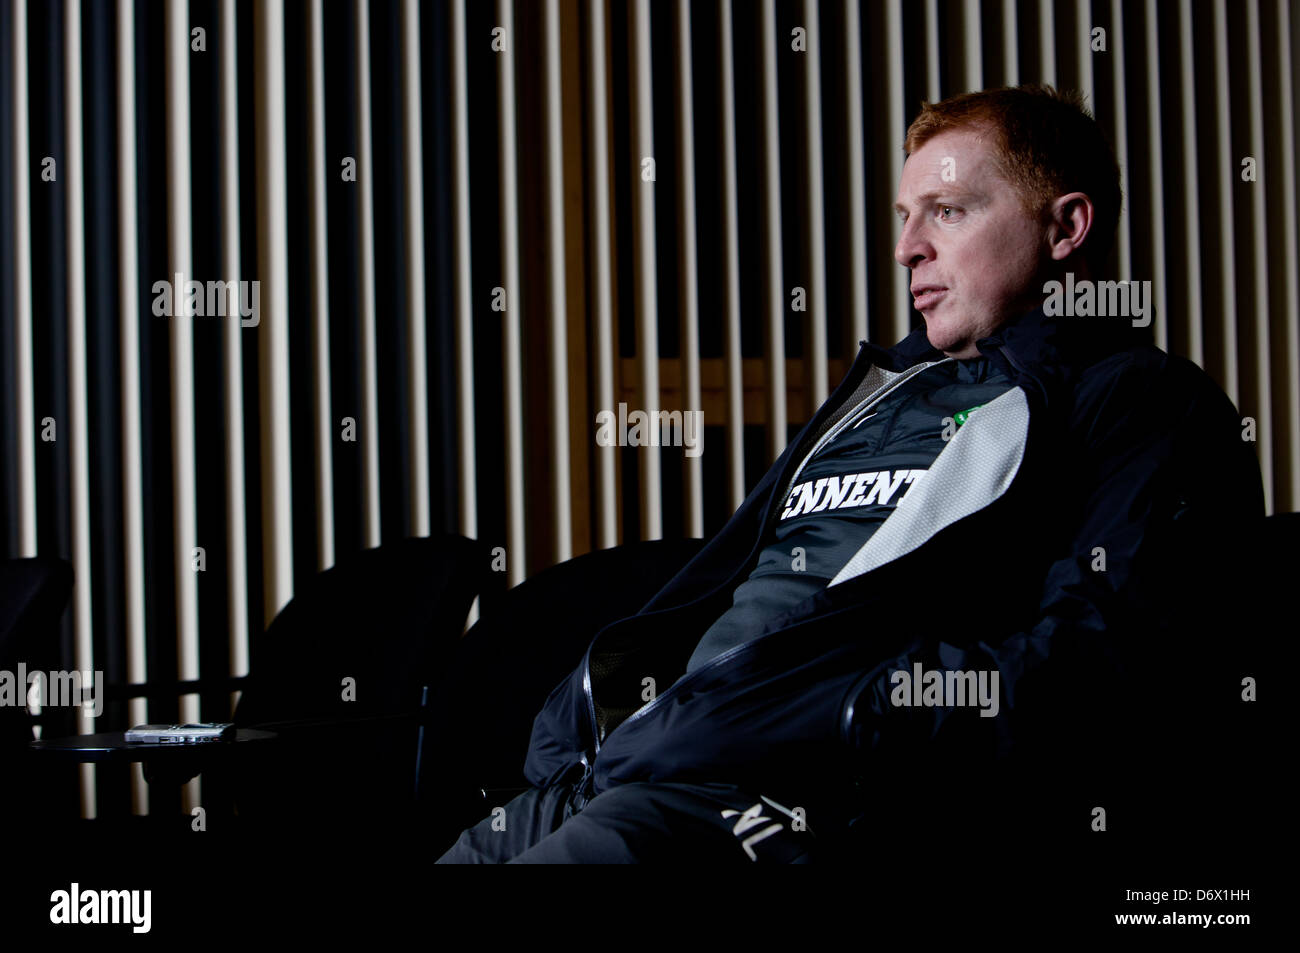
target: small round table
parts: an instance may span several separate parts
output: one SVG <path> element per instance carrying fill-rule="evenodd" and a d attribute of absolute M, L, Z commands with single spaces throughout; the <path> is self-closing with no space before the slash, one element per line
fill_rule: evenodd
<path fill-rule="evenodd" d="M 43 752 L 42 758 L 85 763 L 127 763 L 142 762 L 145 779 L 150 782 L 182 784 L 197 776 L 205 768 L 223 764 L 249 751 L 249 745 L 265 744 L 279 737 L 276 732 L 253 729 L 237 729 L 233 738 L 219 741 L 196 743 L 127 743 L 124 731 L 104 732 L 30 741 L 29 748 L 31 752 Z"/>

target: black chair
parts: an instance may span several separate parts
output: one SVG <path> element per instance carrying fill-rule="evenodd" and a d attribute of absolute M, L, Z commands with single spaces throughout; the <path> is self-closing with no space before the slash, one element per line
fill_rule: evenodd
<path fill-rule="evenodd" d="M 593 636 L 608 623 L 636 613 L 703 547 L 704 539 L 642 541 L 586 554 L 544 570 L 508 591 L 498 605 L 489 605 L 458 646 L 453 661 L 431 694 L 421 758 L 420 812 L 426 846 L 438 853 L 451 845 L 462 830 L 485 817 L 493 805 L 502 804 L 529 787 L 522 773 L 534 720 L 552 689 L 579 664 Z"/>
<path fill-rule="evenodd" d="M 1030 751 L 1000 767 L 961 759 L 958 752 L 916 754 L 892 752 L 863 784 L 864 814 L 853 823 L 848 843 L 860 855 L 881 848 L 898 829 L 907 829 L 919 857 L 929 857 L 952 832 L 985 837 L 1000 850 L 1053 851 L 1066 844 L 1079 853 L 1055 856 L 1054 863 L 1091 870 L 1090 864 L 1119 864 L 1117 857 L 1183 849 L 1231 859 L 1245 846 L 1266 841 L 1281 810 L 1278 792 L 1288 789 L 1280 772 L 1290 759 L 1290 738 L 1283 745 L 1278 705 L 1288 694 L 1286 661 L 1296 628 L 1292 589 L 1300 575 L 1300 513 L 1286 513 L 1232 526 L 1207 512 L 1173 522 L 1147 568 L 1164 576 L 1166 628 L 1133 633 L 1134 639 L 1117 647 L 1132 673 L 1124 691 L 1109 685 L 1078 706 L 1075 726 L 1052 720 Z M 1089 838 L 1089 821 L 1096 806 L 1106 810 L 1110 840 Z M 1258 701 L 1244 700 L 1242 680 L 1252 676 L 1258 683 Z M 1040 701 L 1021 692 L 1029 711 Z"/>
<path fill-rule="evenodd" d="M 385 822 L 413 803 L 421 706 L 428 686 L 446 666 L 459 643 L 467 613 L 490 570 L 490 552 L 482 543 L 452 534 L 431 538 L 411 538 L 347 557 L 300 589 L 253 646 L 250 668 L 233 720 L 240 727 L 278 731 L 281 740 L 242 760 L 233 782 L 241 823 L 280 826 L 293 821 L 332 828 Z"/>
<path fill-rule="evenodd" d="M 74 575 L 70 564 L 58 558 L 38 557 L 0 561 L 0 669 L 16 677 L 20 662 L 30 671 L 48 671 L 58 668 L 60 622 L 71 596 Z M 55 773 L 27 771 L 26 747 L 33 738 L 33 722 L 25 705 L 27 687 L 19 684 L 14 705 L 0 705 L 0 776 L 6 780 L 0 787 L 0 825 L 7 827 L 19 819 L 29 822 L 34 812 L 51 812 L 61 799 L 76 798 L 76 787 L 72 783 L 76 769 Z"/>

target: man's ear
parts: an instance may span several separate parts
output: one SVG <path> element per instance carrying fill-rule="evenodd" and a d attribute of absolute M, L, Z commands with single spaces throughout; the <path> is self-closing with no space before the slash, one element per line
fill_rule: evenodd
<path fill-rule="evenodd" d="M 1050 254 L 1054 260 L 1063 261 L 1080 252 L 1093 224 L 1095 212 L 1091 199 L 1083 192 L 1073 192 L 1056 197 L 1047 209 L 1048 229 L 1047 241 Z"/>

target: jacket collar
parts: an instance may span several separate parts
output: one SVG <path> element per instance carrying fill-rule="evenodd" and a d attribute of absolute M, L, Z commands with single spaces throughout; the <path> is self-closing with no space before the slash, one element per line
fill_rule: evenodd
<path fill-rule="evenodd" d="M 1087 318 L 1047 316 L 1041 306 L 1003 325 L 993 335 L 977 340 L 976 345 L 982 354 L 1000 360 L 1006 358 L 1009 350 L 1011 362 L 1052 378 L 1070 376 L 1071 372 L 1090 365 L 1103 356 L 1130 348 L 1141 343 L 1141 338 L 1127 320 L 1112 318 Z M 875 364 L 898 372 L 920 362 L 942 360 L 945 355 L 930 344 L 923 323 L 889 349 L 871 348 Z"/>

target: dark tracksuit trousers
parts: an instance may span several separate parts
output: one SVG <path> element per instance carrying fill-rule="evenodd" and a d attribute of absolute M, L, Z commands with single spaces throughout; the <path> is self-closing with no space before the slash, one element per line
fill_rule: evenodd
<path fill-rule="evenodd" d="M 624 784 L 599 793 L 580 810 L 574 810 L 573 783 L 529 789 L 466 831 L 436 863 L 646 863 L 696 860 L 712 864 L 732 862 L 809 863 L 814 844 L 810 817 L 796 809 L 727 784 L 715 783 L 656 782 Z"/>

